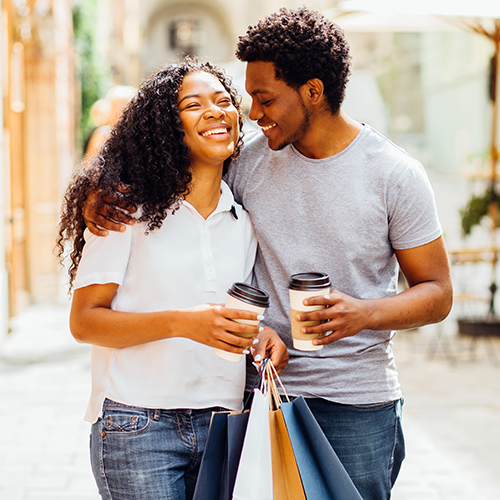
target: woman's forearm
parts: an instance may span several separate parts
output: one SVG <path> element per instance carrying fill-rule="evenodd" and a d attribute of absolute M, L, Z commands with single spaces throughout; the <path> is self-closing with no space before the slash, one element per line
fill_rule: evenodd
<path fill-rule="evenodd" d="M 257 320 L 257 313 L 205 304 L 189 308 L 154 312 L 121 312 L 109 308 L 118 285 L 108 284 L 106 285 L 93 285 L 76 290 L 74 294 L 70 318 L 70 326 L 72 334 L 78 342 L 106 347 L 119 348 L 129 347 L 174 337 L 184 337 L 204 344 L 233 352 L 240 352 L 251 344 L 253 337 L 259 332 L 259 327 L 235 322 L 239 319 Z M 250 336 L 250 338 L 240 338 L 229 332 L 242 333 Z"/>

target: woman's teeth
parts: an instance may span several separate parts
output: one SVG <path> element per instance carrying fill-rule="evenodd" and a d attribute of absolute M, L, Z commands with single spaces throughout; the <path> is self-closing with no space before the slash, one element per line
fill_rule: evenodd
<path fill-rule="evenodd" d="M 204 137 L 217 134 L 226 133 L 228 129 L 224 128 L 217 128 L 219 129 L 215 129 L 204 132 L 201 135 Z"/>

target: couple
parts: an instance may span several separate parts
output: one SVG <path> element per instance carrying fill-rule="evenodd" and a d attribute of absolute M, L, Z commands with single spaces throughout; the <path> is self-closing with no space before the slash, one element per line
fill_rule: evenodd
<path fill-rule="evenodd" d="M 286 344 L 291 359 L 280 375 L 290 395 L 303 395 L 364 500 L 388 499 L 405 454 L 401 423 L 402 397 L 392 351 L 393 330 L 411 328 L 443 320 L 451 309 L 452 291 L 447 255 L 431 189 L 423 166 L 374 130 L 347 117 L 341 108 L 350 68 L 349 47 L 340 28 L 315 12 L 302 7 L 294 10 L 281 9 L 248 29 L 238 42 L 236 56 L 247 63 L 246 88 L 253 100 L 249 116 L 261 126 L 262 132 L 247 136 L 240 155 L 223 174 L 237 201 L 250 213 L 258 243 L 252 283 L 270 294 L 271 304 L 264 317 L 265 331 L 244 330 L 260 338 L 253 346 L 256 357 L 271 353 L 275 364 L 287 364 L 282 342 Z M 214 235 L 202 227 L 225 209 L 225 224 L 247 223 L 245 214 L 235 202 L 236 219 L 230 220 L 233 203 L 224 183 L 219 191 L 208 167 L 198 170 L 198 165 L 215 156 L 224 164 L 238 141 L 227 113 L 205 99 L 199 89 L 185 90 L 191 78 L 179 76 L 177 107 L 169 105 L 180 121 L 159 115 L 157 107 L 136 118 L 137 126 L 124 127 L 125 138 L 119 139 L 120 125 L 101 153 L 97 168 L 80 177 L 69 194 L 76 207 L 67 219 L 75 235 L 84 233 L 82 210 L 86 210 L 87 226 L 96 236 L 88 235 L 84 253 L 109 245 L 96 259 L 106 272 L 104 279 L 89 271 L 90 280 L 80 282 L 78 269 L 74 331 L 82 341 L 114 347 L 132 347 L 140 330 L 143 343 L 166 339 L 182 351 L 179 335 L 234 352 L 248 349 L 248 344 L 226 332 L 244 329 L 230 320 L 252 317 L 212 305 L 185 311 L 174 300 L 156 320 L 126 319 L 109 322 L 104 317 L 120 298 L 124 284 L 112 276 L 115 267 L 130 268 L 136 239 L 142 252 L 137 265 L 163 266 L 182 254 L 172 269 L 177 288 L 187 271 L 178 268 L 183 261 L 193 271 L 192 290 L 211 286 L 209 269 L 219 253 L 197 249 L 203 243 L 215 244 Z M 298 321 L 325 320 L 321 325 L 303 328 L 304 333 L 332 332 L 314 343 L 324 345 L 320 351 L 300 352 L 292 348 L 286 283 L 291 274 L 310 271 L 327 272 L 333 283 L 333 292 L 307 301 L 327 308 L 297 315 Z M 124 228 L 94 210 L 97 188 L 109 193 L 119 181 L 132 186 L 126 198 L 139 208 L 140 223 L 126 229 L 124 234 L 104 231 Z M 93 431 L 94 472 L 106 478 L 106 462 L 119 452 L 108 444 L 106 405 L 126 416 L 129 406 L 139 406 L 144 392 L 137 387 L 137 403 L 122 406 L 109 397 L 94 413 L 100 433 Z M 213 106 L 217 127 L 209 130 L 200 126 L 180 101 L 187 92 L 195 107 Z M 134 292 L 141 287 L 153 295 L 151 308 L 158 307 L 157 282 L 163 276 L 158 270 L 131 283 Z M 188 407 L 175 403 L 144 404 L 145 422 L 160 422 L 167 409 Z M 239 248 L 223 266 L 252 259 L 254 248 L 243 233 L 238 238 Z M 178 226 L 164 240 L 161 251 L 147 253 L 142 244 L 159 237 L 165 225 Z M 182 370 L 175 373 L 174 387 L 190 381 L 197 364 L 182 360 Z M 152 363 L 140 353 L 125 366 L 147 377 Z M 189 160 L 164 152 L 165 141 L 189 147 Z M 133 451 L 122 450 L 122 478 L 133 472 Z M 107 205 L 99 210 L 115 221 L 132 222 L 126 215 Z M 85 319 L 95 308 L 102 319 L 95 337 Z M 125 239 L 128 232 L 132 241 L 119 258 L 116 254 L 122 243 L 105 243 L 109 239 Z M 147 392 L 165 391 L 166 381 L 150 378 Z M 95 293 L 99 300 L 86 298 L 85 287 L 110 287 L 106 293 Z M 125 425 L 137 441 L 143 427 L 134 419 Z M 152 449 L 144 461 L 160 468 L 160 451 Z M 78 264 L 85 241 L 78 236 L 72 263 Z M 397 294 L 398 264 L 409 287 Z M 103 498 L 185 498 L 165 495 L 110 496 Z M 140 311 L 142 296 L 129 302 L 127 311 Z M 153 138 L 140 133 L 156 117 L 158 130 L 151 126 Z M 164 188 L 166 167 L 172 168 L 169 181 L 175 188 Z M 247 367 L 247 388 L 252 386 L 253 367 Z M 141 165 L 129 149 L 140 146 Z M 191 417 L 191 410 L 185 410 L 177 425 Z M 250 270 L 241 263 L 239 270 L 243 280 Z M 107 164 L 115 161 L 124 168 L 118 172 Z M 208 323 L 195 323 L 204 312 Z M 199 217 L 199 232 L 190 228 Z M 107 366 L 120 362 L 111 355 Z M 132 103 L 121 122 L 134 111 Z M 168 362 L 182 355 L 169 353 Z M 232 407 L 218 401 L 211 406 Z M 190 438 L 181 436 L 183 448 Z M 227 157 L 218 149 L 225 144 Z M 131 349 L 145 350 L 148 343 Z M 237 103 L 229 91 L 232 107 Z M 136 102 L 145 92 L 140 90 Z"/>

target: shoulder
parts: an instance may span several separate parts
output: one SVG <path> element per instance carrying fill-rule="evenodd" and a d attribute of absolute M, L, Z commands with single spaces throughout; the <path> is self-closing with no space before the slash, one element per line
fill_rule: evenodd
<path fill-rule="evenodd" d="M 390 139 L 374 129 L 365 123 L 364 133 L 360 137 L 360 149 L 368 155 L 386 160 L 391 160 L 399 165 L 411 168 L 419 162 L 401 147 L 396 144 Z"/>
<path fill-rule="evenodd" d="M 235 194 L 238 195 L 237 190 L 242 188 L 250 177 L 254 177 L 258 173 L 262 174 L 268 170 L 269 165 L 274 165 L 281 162 L 284 157 L 288 158 L 290 146 L 287 146 L 284 150 L 274 151 L 269 148 L 267 139 L 261 131 L 252 131 L 245 135 L 243 147 L 239 157 L 232 163 L 225 178 L 229 185 L 235 190 Z"/>
<path fill-rule="evenodd" d="M 397 145 L 388 138 L 365 123 L 363 132 L 354 146 L 351 155 L 350 160 L 356 160 L 358 164 L 359 168 L 363 170 L 363 176 L 370 178 L 369 182 L 386 183 L 393 186 L 397 186 L 410 176 L 415 176 L 425 179 L 427 175 L 424 167 L 420 162 L 401 147 Z"/>
<path fill-rule="evenodd" d="M 235 170 L 244 169 L 250 163 L 255 163 L 255 159 L 271 153 L 271 151 L 267 143 L 267 139 L 261 131 L 252 131 L 245 134 L 243 147 L 239 157 L 230 168 L 235 167 Z"/>
<path fill-rule="evenodd" d="M 108 231 L 108 236 L 102 237 L 97 236 L 91 233 L 89 229 L 85 229 L 84 235 L 85 243 L 85 248 L 96 247 L 109 247 L 126 244 L 126 243 L 131 241 L 134 230 L 138 224 L 137 223 L 133 226 L 125 225 L 126 230 L 122 232 L 116 231 Z"/>
<path fill-rule="evenodd" d="M 131 250 L 132 242 L 132 236 L 135 226 L 129 227 L 123 232 L 109 232 L 108 236 L 104 237 L 99 237 L 92 234 L 87 229 L 85 232 L 85 244 L 74 285 L 75 289 L 94 284 L 115 283 L 121 285 L 127 268 Z"/>

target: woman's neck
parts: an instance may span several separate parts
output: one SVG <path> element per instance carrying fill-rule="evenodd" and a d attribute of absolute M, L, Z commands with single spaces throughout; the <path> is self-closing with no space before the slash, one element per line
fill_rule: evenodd
<path fill-rule="evenodd" d="M 214 212 L 218 205 L 221 192 L 220 186 L 222 177 L 223 166 L 221 164 L 220 168 L 214 167 L 192 169 L 192 181 L 189 187 L 189 193 L 183 198 L 187 201 L 195 208 L 202 217 L 206 219 Z"/>

